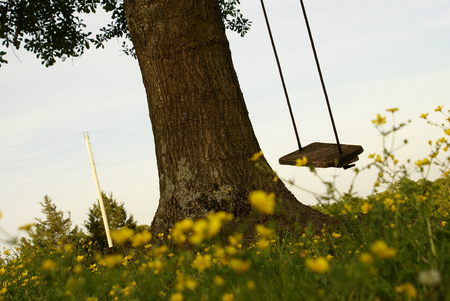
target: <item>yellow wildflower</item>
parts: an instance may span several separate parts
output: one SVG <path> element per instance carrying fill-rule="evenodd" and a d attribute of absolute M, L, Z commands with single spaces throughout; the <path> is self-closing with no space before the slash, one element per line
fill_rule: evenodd
<path fill-rule="evenodd" d="M 234 295 L 231 293 L 225 293 L 222 297 L 222 301 L 233 301 L 234 299 Z"/>
<path fill-rule="evenodd" d="M 372 208 L 373 206 L 367 202 L 363 203 L 361 206 L 361 210 L 363 214 L 367 214 Z"/>
<path fill-rule="evenodd" d="M 441 111 L 443 106 L 438 106 L 435 110 L 435 112 L 440 112 Z"/>
<path fill-rule="evenodd" d="M 32 225 L 33 224 L 26 224 L 24 225 L 20 227 L 19 226 L 19 230 L 23 230 L 28 231 L 31 229 Z M 1 218 L 1 214 L 0 212 L 0 216 Z"/>
<path fill-rule="evenodd" d="M 335 233 L 333 231 L 332 236 L 335 238 L 340 238 L 341 236 L 341 234 Z"/>
<path fill-rule="evenodd" d="M 391 248 L 387 246 L 387 245 L 384 241 L 380 240 L 378 240 L 374 242 L 371 247 L 372 252 L 380 258 L 385 259 L 392 258 L 396 256 L 397 255 L 397 251 L 395 248 Z"/>
<path fill-rule="evenodd" d="M 82 255 L 80 255 L 76 257 L 76 261 L 79 262 L 81 262 L 83 260 L 84 256 Z"/>
<path fill-rule="evenodd" d="M 251 205 L 255 207 L 262 213 L 269 214 L 273 214 L 274 212 L 276 203 L 275 202 L 275 195 L 272 193 L 268 195 L 264 191 L 258 190 L 257 190 L 250 193 L 249 198 Z"/>
<path fill-rule="evenodd" d="M 383 117 L 379 114 L 377 114 L 377 118 L 374 120 L 372 120 L 372 124 L 373 123 L 377 125 L 385 124 L 386 122 L 386 117 Z"/>
<path fill-rule="evenodd" d="M 332 255 L 328 254 L 326 257 L 326 258 L 329 262 L 333 257 Z"/>
<path fill-rule="evenodd" d="M 186 242 L 187 237 L 185 233 L 191 230 L 195 222 L 191 219 L 185 219 L 183 220 L 175 223 L 174 227 L 171 233 L 172 236 L 174 241 L 178 244 L 182 244 Z"/>
<path fill-rule="evenodd" d="M 372 264 L 374 260 L 373 256 L 369 253 L 363 253 L 359 256 L 359 260 L 362 264 L 366 265 L 370 265 Z"/>
<path fill-rule="evenodd" d="M 450 135 L 450 128 L 445 130 L 444 129 L 445 134 Z"/>
<path fill-rule="evenodd" d="M 235 233 L 235 234 L 231 236 L 231 234 L 228 238 L 229 241 L 232 246 L 236 246 L 241 242 L 243 235 L 242 233 Z"/>
<path fill-rule="evenodd" d="M 246 285 L 248 289 L 253 290 L 255 287 L 255 282 L 252 280 L 248 280 L 246 284 Z"/>
<path fill-rule="evenodd" d="M 234 272 L 239 273 L 243 273 L 247 272 L 250 268 L 251 266 L 251 262 L 249 261 L 245 261 L 241 259 L 237 258 L 231 258 L 229 262 L 229 266 Z"/>
<path fill-rule="evenodd" d="M 368 158 L 370 158 L 368 159 L 374 158 L 376 153 L 372 153 L 374 154 L 369 154 Z"/>
<path fill-rule="evenodd" d="M 308 269 L 313 272 L 318 273 L 323 273 L 327 272 L 330 268 L 330 266 L 328 260 L 324 257 L 319 257 L 316 259 L 314 259 L 310 257 L 309 257 L 305 260 L 305 264 Z"/>
<path fill-rule="evenodd" d="M 394 113 L 396 111 L 398 111 L 398 108 L 389 108 L 391 109 L 386 109 L 386 111 Z"/>
<path fill-rule="evenodd" d="M 225 281 L 223 277 L 219 275 L 215 275 L 217 276 L 214 276 L 213 280 L 215 285 L 218 286 L 223 286 L 225 283 Z"/>
<path fill-rule="evenodd" d="M 204 256 L 200 254 L 199 253 L 194 261 L 193 260 L 192 267 L 195 268 L 200 271 L 203 271 L 210 267 L 210 266 L 212 262 L 212 255 L 210 254 L 205 254 Z"/>
<path fill-rule="evenodd" d="M 119 265 L 123 262 L 124 258 L 123 255 L 117 254 L 113 255 L 110 255 L 106 256 L 103 260 L 107 267 L 113 267 Z"/>
<path fill-rule="evenodd" d="M 443 227 L 445 227 L 447 223 L 446 221 L 442 221 L 442 223 L 441 223 Z"/>
<path fill-rule="evenodd" d="M 152 236 L 149 232 L 145 231 L 147 232 L 142 232 L 137 234 L 133 237 L 131 241 L 133 246 L 139 246 L 147 244 L 150 240 L 151 240 Z"/>
<path fill-rule="evenodd" d="M 259 152 L 254 154 L 250 159 L 252 161 L 257 161 L 263 154 L 262 150 L 261 152 L 260 150 Z"/>
<path fill-rule="evenodd" d="M 380 155 L 377 155 L 376 159 L 375 160 L 376 162 L 381 163 L 382 163 L 382 160 Z"/>
<path fill-rule="evenodd" d="M 417 297 L 418 293 L 415 287 L 411 283 L 407 282 L 403 284 L 402 284 L 399 286 L 397 286 L 394 288 L 395 292 L 400 293 L 405 293 L 409 298 L 414 299 Z"/>
<path fill-rule="evenodd" d="M 43 269 L 48 270 L 54 270 L 56 266 L 56 264 L 53 260 L 49 259 L 48 259 L 44 261 L 42 265 Z"/>
<path fill-rule="evenodd" d="M 301 158 L 303 159 L 298 158 L 296 161 L 296 166 L 298 167 L 307 165 L 308 160 L 307 159 L 306 157 Z"/>
<path fill-rule="evenodd" d="M 258 223 L 255 227 L 255 229 L 258 235 L 262 236 L 263 237 L 271 239 L 274 235 L 274 233 L 272 229 L 264 227 L 263 225 L 259 224 Z"/>
<path fill-rule="evenodd" d="M 173 293 L 170 297 L 170 301 L 183 301 L 184 299 L 184 297 L 182 293 L 180 292 L 175 292 L 177 293 Z"/>
<path fill-rule="evenodd" d="M 428 115 L 428 113 L 422 113 L 420 116 L 420 118 L 426 119 Z"/>
<path fill-rule="evenodd" d="M 132 229 L 125 227 L 118 231 L 114 231 L 111 233 L 111 237 L 114 242 L 119 245 L 121 245 L 125 243 L 127 241 L 134 235 L 134 231 Z"/>

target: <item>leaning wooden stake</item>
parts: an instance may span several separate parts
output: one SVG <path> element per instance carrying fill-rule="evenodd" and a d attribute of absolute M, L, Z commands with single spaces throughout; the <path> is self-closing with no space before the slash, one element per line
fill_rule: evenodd
<path fill-rule="evenodd" d="M 92 154 L 91 146 L 90 145 L 88 133 L 86 132 L 84 135 L 86 142 L 87 146 L 93 173 L 97 190 L 98 194 L 98 199 L 101 210 L 103 220 L 106 234 L 109 248 L 113 246 L 108 223 L 106 212 L 105 210 L 101 192 L 97 175 L 95 165 Z"/>

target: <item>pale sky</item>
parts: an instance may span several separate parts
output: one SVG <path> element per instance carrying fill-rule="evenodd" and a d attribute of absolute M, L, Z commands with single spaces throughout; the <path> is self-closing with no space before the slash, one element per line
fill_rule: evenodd
<path fill-rule="evenodd" d="M 102 190 L 112 193 L 141 224 L 150 224 L 158 204 L 159 194 L 155 151 L 145 92 L 137 61 L 121 54 L 120 43 L 113 41 L 103 50 L 90 50 L 82 57 L 46 68 L 32 54 L 22 50 L 16 52 L 20 62 L 8 48 L 8 63 L 0 68 L 0 209 L 3 214 L 0 225 L 13 235 L 19 234 L 17 227 L 43 217 L 39 203 L 48 194 L 60 210 L 70 211 L 73 222 L 81 226 L 97 196 L 83 132 L 89 132 Z M 444 111 L 450 109 L 450 2 L 425 0 L 391 1 L 322 0 L 305 2 L 308 15 L 341 143 L 362 145 L 365 149 L 357 166 L 368 164 L 368 154 L 381 152 L 381 139 L 371 121 L 378 113 L 390 117 L 386 109 L 397 107 L 396 122 L 406 122 L 409 118 L 413 122 L 397 136 L 399 144 L 406 137 L 411 143 L 398 153 L 400 161 L 422 159 L 429 154 L 428 139 L 443 137 L 442 130 L 427 125 L 419 116 L 426 111 L 439 122 L 444 120 L 433 110 L 439 105 L 444 105 Z M 265 155 L 272 167 L 282 178 L 295 179 L 296 184 L 322 194 L 326 189 L 307 169 L 278 165 L 278 158 L 296 149 L 296 142 L 259 1 L 242 0 L 241 10 L 254 24 L 245 38 L 228 31 L 235 66 L 257 138 Z M 312 142 L 335 142 L 299 2 L 295 0 L 265 0 L 266 7 L 283 69 L 303 147 Z M 323 169 L 319 174 L 328 181 L 335 177 L 338 188 L 343 192 L 347 190 L 354 174 L 353 170 Z M 356 191 L 363 196 L 371 192 L 375 174 L 375 170 L 360 175 L 356 182 Z M 294 187 L 292 191 L 304 204 L 315 204 L 315 197 Z M 90 24 L 101 23 L 100 16 L 90 16 Z"/>

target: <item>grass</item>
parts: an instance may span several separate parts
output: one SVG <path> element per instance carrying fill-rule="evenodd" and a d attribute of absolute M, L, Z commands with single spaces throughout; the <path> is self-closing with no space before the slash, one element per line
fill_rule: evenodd
<path fill-rule="evenodd" d="M 116 233 L 114 237 L 117 248 L 109 254 L 99 251 L 95 242 L 86 241 L 79 244 L 59 245 L 50 248 L 29 247 L 3 251 L 0 269 L 0 300 L 259 300 L 450 300 L 447 283 L 450 279 L 450 236 L 449 197 L 450 191 L 449 158 L 440 158 L 439 152 L 448 153 L 449 140 L 443 138 L 429 144 L 432 150 L 429 156 L 413 163 L 400 164 L 394 156 L 395 149 L 384 148 L 383 154 L 370 154 L 374 161 L 354 174 L 359 175 L 364 169 L 377 168 L 379 172 L 374 187 L 374 193 L 365 198 L 355 196 L 350 192 L 338 197 L 332 184 L 327 183 L 329 195 L 318 197 L 321 203 L 314 208 L 342 220 L 340 228 L 314 229 L 308 227 L 293 233 L 277 233 L 262 224 L 255 230 L 258 234 L 253 241 L 244 243 L 240 232 L 223 238 L 223 228 L 233 217 L 226 213 L 211 214 L 205 219 L 194 221 L 186 220 L 176 224 L 168 236 L 159 235 L 152 239 L 147 233 L 135 234 L 125 229 Z M 373 122 L 385 139 L 394 139 L 395 133 L 404 126 L 394 124 L 389 130 L 384 130 L 385 118 L 379 115 Z M 272 196 L 260 193 L 256 208 L 271 208 Z M 442 170 L 442 177 L 433 182 L 426 179 L 429 169 L 436 166 Z M 421 173 L 422 179 L 416 182 L 410 179 L 413 173 Z M 450 134 L 447 127 L 442 127 L 446 134 Z"/>

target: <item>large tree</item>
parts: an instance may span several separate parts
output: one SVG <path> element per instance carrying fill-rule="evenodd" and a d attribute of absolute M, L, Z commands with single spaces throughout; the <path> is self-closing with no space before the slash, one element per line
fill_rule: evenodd
<path fill-rule="evenodd" d="M 55 57 L 75 56 L 81 55 L 91 42 L 100 47 L 108 38 L 125 35 L 131 37 L 135 51 L 125 46 L 125 51 L 135 53 L 138 59 L 145 87 L 154 136 L 160 185 L 160 202 L 152 224 L 152 232 L 164 232 L 179 219 L 204 217 L 210 211 L 226 210 L 244 219 L 251 210 L 248 200 L 248 193 L 257 189 L 273 192 L 283 203 L 283 214 L 302 221 L 315 220 L 321 223 L 325 220 L 323 216 L 298 201 L 280 180 L 274 182 L 271 174 L 260 172 L 249 158 L 260 149 L 251 124 L 233 64 L 225 30 L 226 26 L 243 34 L 248 28 L 248 22 L 235 7 L 237 0 L 126 0 L 122 3 L 110 0 L 35 1 L 42 3 L 54 3 L 49 13 L 37 15 L 34 19 L 49 19 L 38 26 L 23 27 L 24 14 L 37 14 L 22 4 L 36 2 L 16 0 L 4 4 L 1 19 L 7 30 L 0 31 L 0 37 L 17 48 L 26 33 L 33 38 L 24 38 L 25 48 L 35 52 L 48 65 L 55 63 Z M 92 12 L 100 2 L 106 10 L 113 11 L 113 22 L 93 39 L 83 32 L 80 20 L 73 12 Z M 47 37 L 53 34 L 58 26 L 62 27 L 55 44 Z M 9 15 L 5 12 L 14 11 L 12 3 L 17 3 L 19 9 Z M 66 42 L 70 51 L 62 51 Z"/>

